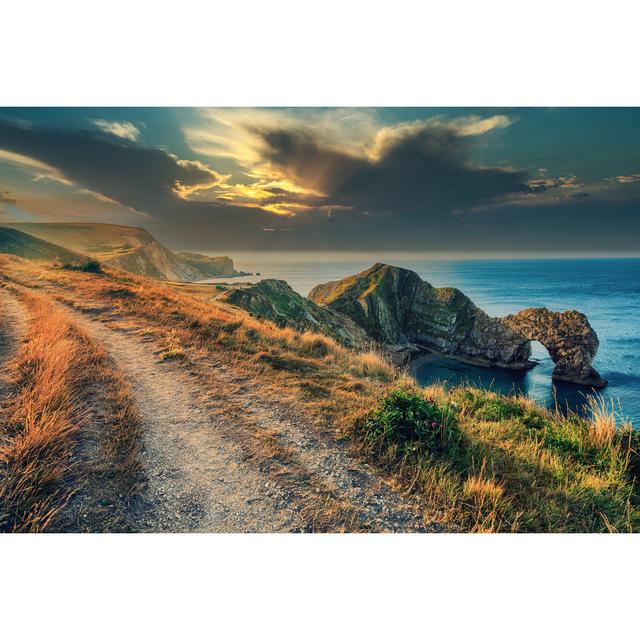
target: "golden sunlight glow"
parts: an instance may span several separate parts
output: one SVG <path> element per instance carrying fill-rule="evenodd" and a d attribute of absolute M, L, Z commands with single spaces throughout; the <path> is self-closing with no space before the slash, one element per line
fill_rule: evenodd
<path fill-rule="evenodd" d="M 216 176 L 216 179 L 210 182 L 192 185 L 185 185 L 179 182 L 174 183 L 173 191 L 177 196 L 184 200 L 189 200 L 191 195 L 195 194 L 198 192 L 210 190 L 220 186 L 220 181 Z"/>
<path fill-rule="evenodd" d="M 324 193 L 295 183 L 267 167 L 261 165 L 252 172 L 243 174 L 252 181 L 248 183 L 231 183 L 232 175 L 216 175 L 216 179 L 209 183 L 192 185 L 174 184 L 173 192 L 183 200 L 204 202 L 225 201 L 231 205 L 262 209 L 281 216 L 291 216 L 318 208 L 319 200 L 326 197 Z"/>

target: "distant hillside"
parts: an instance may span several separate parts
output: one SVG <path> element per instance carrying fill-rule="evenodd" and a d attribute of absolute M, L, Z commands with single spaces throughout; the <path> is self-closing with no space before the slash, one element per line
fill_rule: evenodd
<path fill-rule="evenodd" d="M 196 253 L 188 252 L 176 252 L 175 255 L 192 267 L 204 272 L 208 275 L 215 276 L 228 276 L 243 275 L 235 270 L 233 262 L 230 258 L 225 256 L 217 257 L 211 257 Z"/>
<path fill-rule="evenodd" d="M 63 262 L 72 263 L 81 262 L 85 260 L 85 256 L 52 243 L 33 236 L 16 229 L 0 225 L 0 253 L 6 253 L 33 260 L 43 260 L 50 261 L 59 260 Z"/>
<path fill-rule="evenodd" d="M 45 241 L 59 245 L 73 251 L 92 256 L 105 265 L 118 267 L 136 274 L 163 280 L 191 281 L 216 276 L 238 275 L 233 266 L 233 262 L 227 257 L 212 258 L 198 254 L 178 254 L 173 252 L 159 242 L 147 231 L 141 228 L 98 223 L 12 223 L 10 226 Z"/>

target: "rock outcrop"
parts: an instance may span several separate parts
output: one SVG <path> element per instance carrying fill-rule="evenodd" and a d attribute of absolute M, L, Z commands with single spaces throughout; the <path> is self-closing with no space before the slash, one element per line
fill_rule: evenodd
<path fill-rule="evenodd" d="M 249 275 L 244 272 L 239 272 L 235 270 L 233 262 L 231 258 L 224 256 L 213 257 L 191 252 L 174 252 L 175 255 L 186 264 L 203 274 L 203 278 L 208 277 L 230 276 L 231 277 Z"/>
<path fill-rule="evenodd" d="M 407 354 L 418 351 L 432 351 L 479 365 L 521 369 L 532 368 L 530 340 L 538 340 L 546 347 L 555 364 L 553 379 L 602 388 L 607 383 L 590 364 L 598 349 L 598 338 L 584 315 L 576 311 L 558 313 L 543 309 L 527 309 L 505 318 L 491 318 L 459 290 L 451 288 L 435 288 L 411 271 L 382 264 L 377 264 L 362 273 L 315 287 L 308 297 L 319 305 L 326 306 L 348 317 L 384 347 L 398 354 Z"/>
<path fill-rule="evenodd" d="M 598 349 L 598 338 L 584 315 L 576 311 L 557 313 L 544 308 L 528 309 L 504 318 L 491 318 L 458 289 L 434 287 L 409 270 L 382 264 L 377 264 L 362 273 L 315 287 L 306 299 L 299 295 L 285 282 L 280 280 L 264 280 L 252 286 L 229 289 L 218 299 L 240 307 L 260 318 L 271 320 L 279 325 L 325 333 L 344 345 L 355 348 L 363 348 L 374 342 L 387 351 L 397 363 L 405 362 L 411 355 L 422 352 L 434 352 L 482 366 L 518 369 L 527 369 L 536 365 L 530 359 L 531 351 L 530 340 L 537 340 L 545 346 L 555 363 L 553 379 L 597 387 L 605 386 L 606 382 L 590 364 Z"/>
<path fill-rule="evenodd" d="M 247 311 L 258 318 L 269 320 L 281 326 L 289 326 L 301 331 L 307 330 L 324 333 L 343 345 L 353 348 L 362 348 L 372 341 L 363 329 L 355 324 L 350 318 L 327 307 L 322 307 L 298 294 L 284 280 L 266 279 L 248 287 L 230 289 L 219 297 L 219 301 L 230 303 Z"/>
<path fill-rule="evenodd" d="M 544 345 L 555 364 L 553 379 L 603 388 L 607 383 L 592 366 L 592 361 L 597 352 L 599 344 L 597 335 L 590 325 L 585 315 L 577 311 L 553 312 L 545 308 L 529 308 L 501 319 L 505 324 L 529 340 L 535 340 Z"/>
<path fill-rule="evenodd" d="M 309 299 L 320 305 L 325 305 L 350 318 L 375 340 L 400 356 L 423 351 L 433 351 L 486 366 L 526 369 L 531 367 L 529 341 L 499 320 L 488 316 L 460 291 L 453 288 L 435 288 L 411 271 L 382 264 L 377 264 L 366 271 L 339 281 L 319 285 L 310 292 Z"/>

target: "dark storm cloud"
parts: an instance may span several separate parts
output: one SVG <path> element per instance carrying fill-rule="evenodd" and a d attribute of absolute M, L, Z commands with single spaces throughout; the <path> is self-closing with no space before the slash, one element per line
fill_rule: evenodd
<path fill-rule="evenodd" d="M 374 158 L 356 154 L 324 144 L 309 129 L 255 129 L 265 143 L 264 157 L 294 181 L 327 194 L 330 203 L 350 206 L 362 210 L 396 212 L 418 210 L 425 212 L 475 205 L 514 195 L 535 192 L 528 186 L 526 172 L 495 168 L 484 168 L 472 166 L 469 161 L 471 137 L 462 135 L 454 127 L 441 124 L 426 124 L 391 133 L 387 138 Z"/>
<path fill-rule="evenodd" d="M 152 215 L 144 224 L 150 228 L 161 229 L 168 235 L 190 234 L 192 228 L 199 229 L 209 226 L 215 230 L 213 234 L 220 243 L 249 241 L 260 234 L 260 229 L 273 221 L 273 215 L 256 208 L 244 208 L 220 202 L 214 203 L 184 200 L 174 190 L 176 186 L 191 187 L 203 184 L 210 185 L 219 181 L 219 176 L 201 163 L 181 160 L 161 149 L 143 147 L 139 144 L 93 131 L 39 129 L 12 122 L 0 120 L 0 148 L 35 159 L 56 169 L 78 186 L 106 196 L 126 207 Z"/>
<path fill-rule="evenodd" d="M 163 150 L 147 148 L 109 136 L 88 131 L 48 130 L 31 128 L 0 120 L 0 148 L 38 160 L 57 169 L 67 178 L 75 183 L 137 210 L 152 213 L 157 207 L 161 210 L 169 204 L 178 204 L 179 199 L 173 190 L 177 184 L 189 186 L 217 181 L 215 174 L 199 163 L 180 161 Z"/>

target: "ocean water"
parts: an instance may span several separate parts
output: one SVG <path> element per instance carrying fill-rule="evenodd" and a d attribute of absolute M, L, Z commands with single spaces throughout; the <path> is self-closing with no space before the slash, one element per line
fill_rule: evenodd
<path fill-rule="evenodd" d="M 636 428 L 640 428 L 640 258 L 444 260 L 419 254 L 307 253 L 239 253 L 232 255 L 237 268 L 245 271 L 260 272 L 260 276 L 244 277 L 237 280 L 254 282 L 263 278 L 285 279 L 300 294 L 305 295 L 317 284 L 338 279 L 365 269 L 378 261 L 410 269 L 435 286 L 453 286 L 459 288 L 491 316 L 503 316 L 527 307 L 544 306 L 556 311 L 576 309 L 586 314 L 601 343 L 593 365 L 610 384 L 603 390 L 595 393 L 614 405 L 621 416 L 632 420 Z M 533 357 L 540 364 L 526 373 L 475 367 L 444 358 L 434 359 L 414 368 L 413 373 L 419 382 L 426 385 L 438 380 L 453 384 L 466 380 L 474 384 L 505 392 L 520 391 L 549 406 L 557 404 L 580 412 L 585 406 L 589 390 L 581 386 L 551 382 L 553 364 L 543 345 L 533 342 Z"/>

